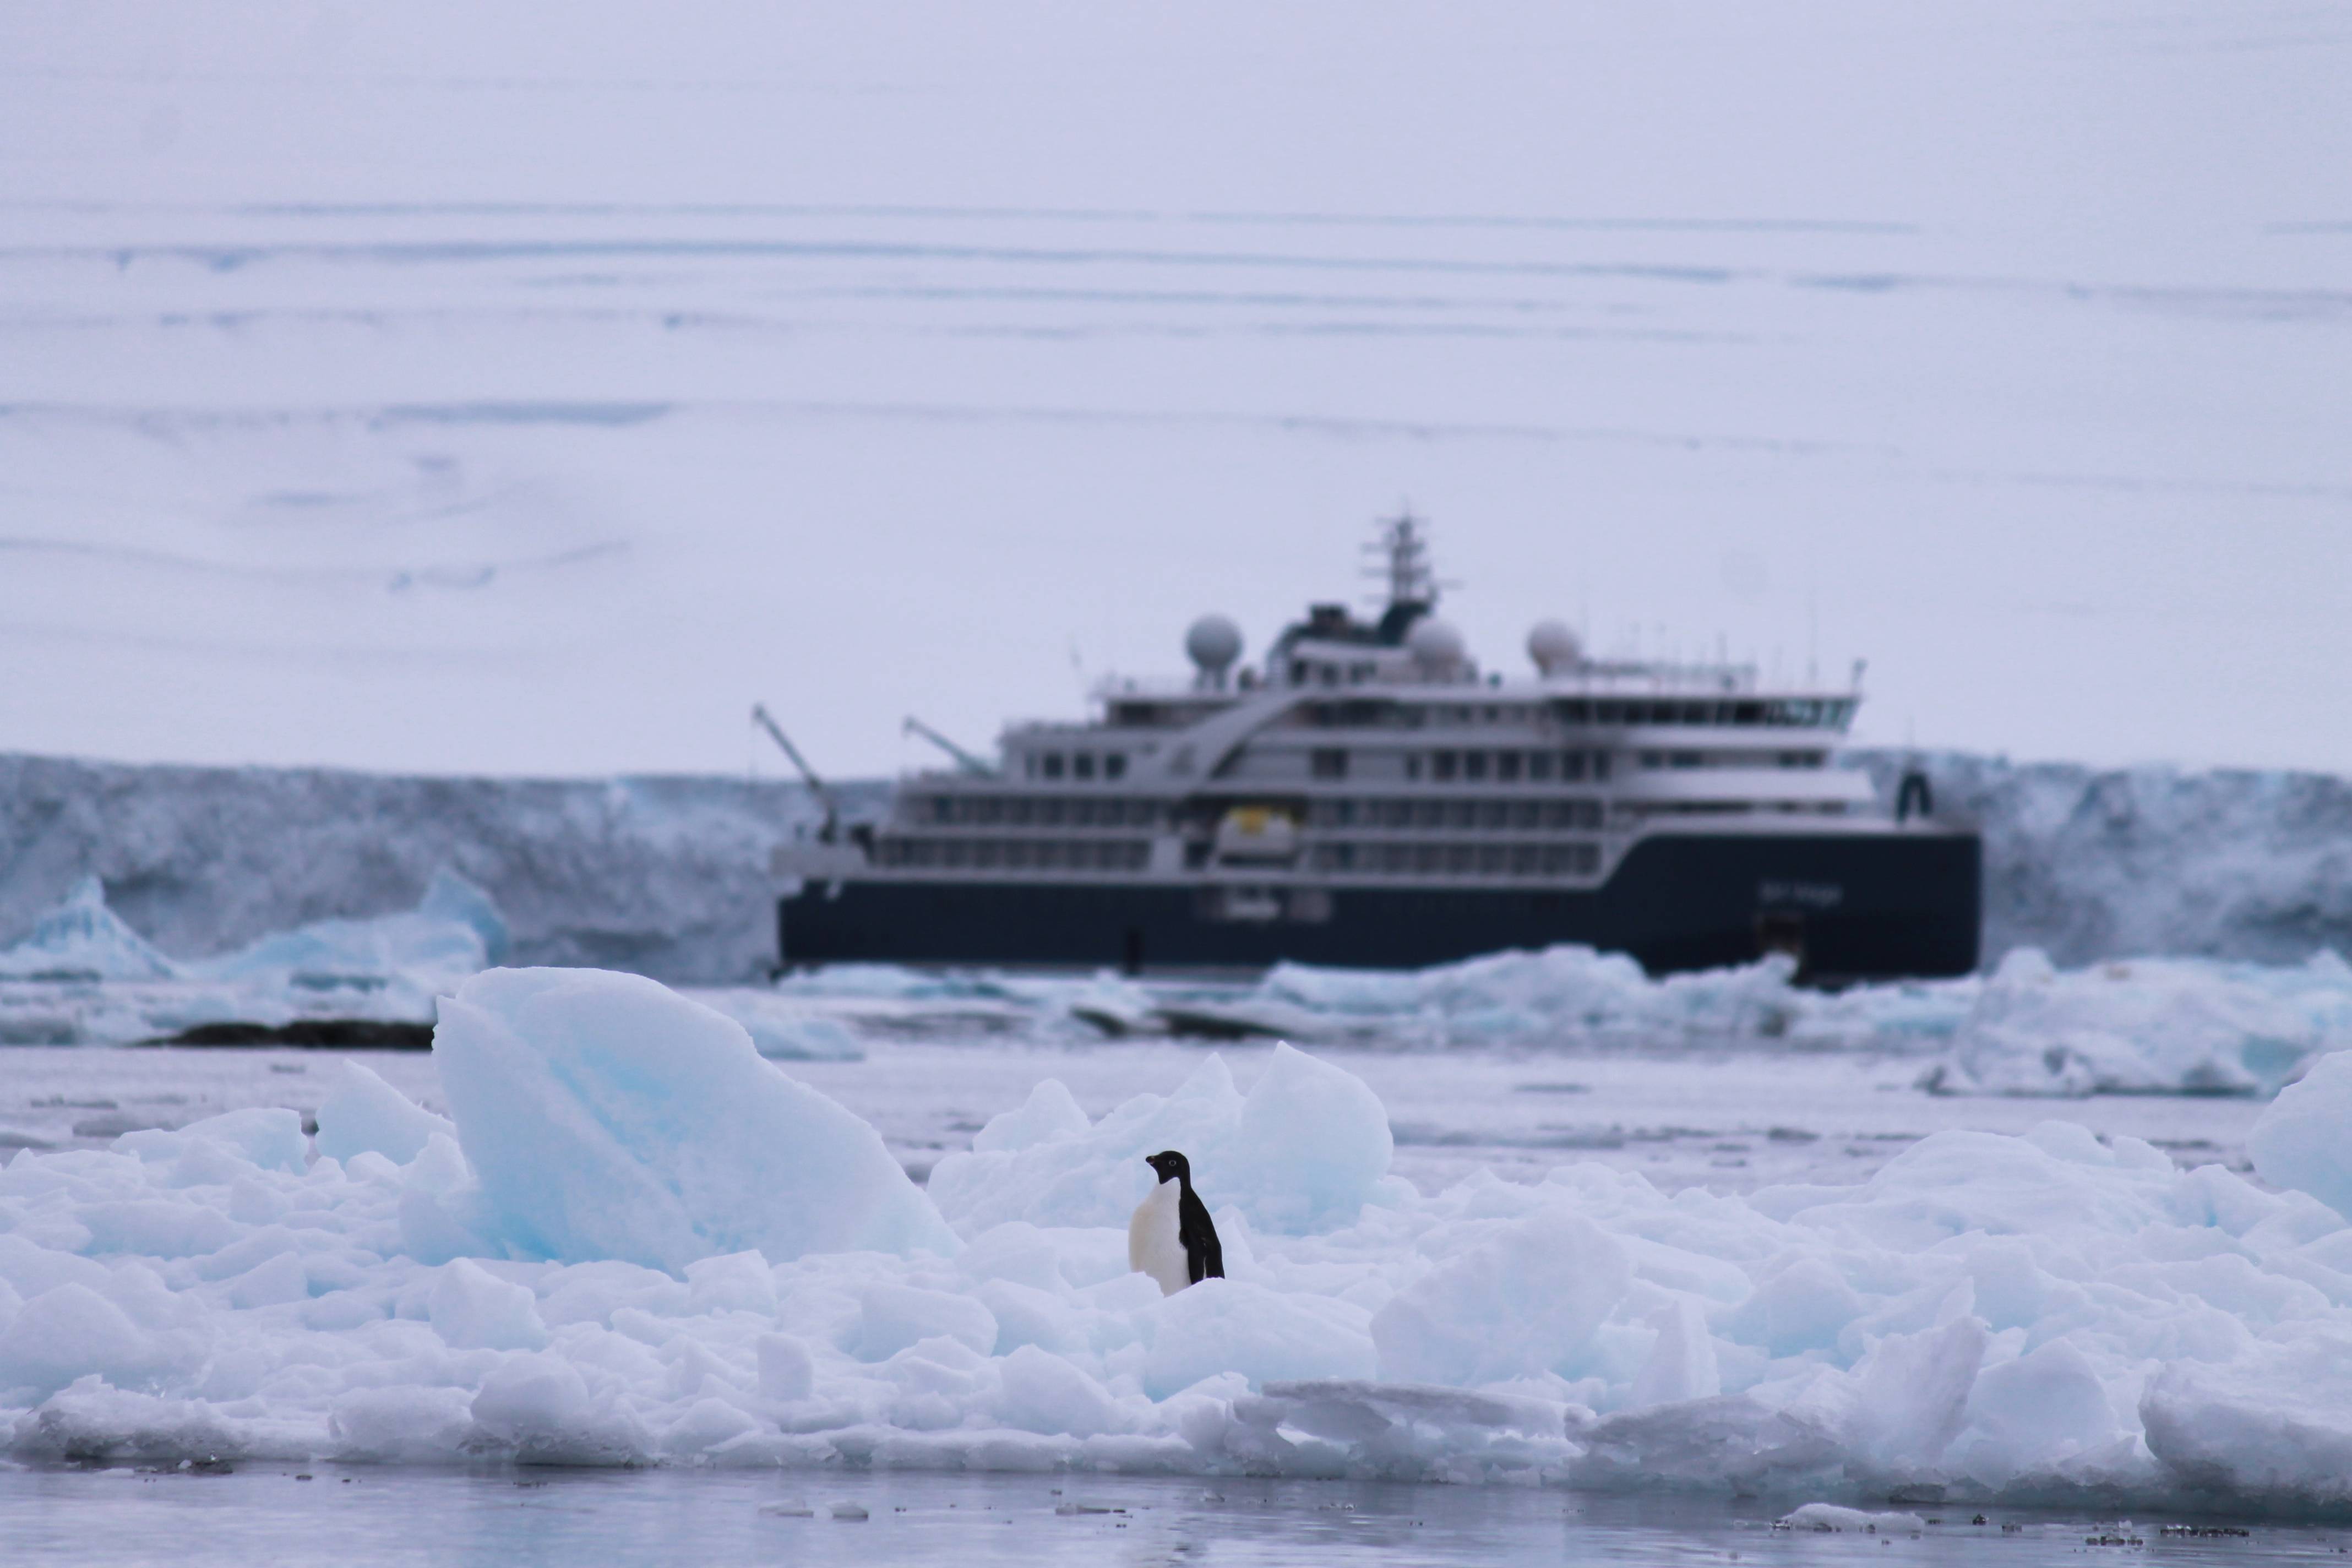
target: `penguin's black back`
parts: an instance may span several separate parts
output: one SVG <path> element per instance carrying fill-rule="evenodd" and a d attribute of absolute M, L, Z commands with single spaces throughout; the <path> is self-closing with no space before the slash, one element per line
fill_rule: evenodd
<path fill-rule="evenodd" d="M 1223 1278 L 1221 1244 L 1207 1208 L 1192 1189 L 1188 1179 L 1182 1178 L 1179 1205 L 1179 1238 L 1186 1252 L 1190 1283 L 1197 1283 L 1206 1277 Z"/>

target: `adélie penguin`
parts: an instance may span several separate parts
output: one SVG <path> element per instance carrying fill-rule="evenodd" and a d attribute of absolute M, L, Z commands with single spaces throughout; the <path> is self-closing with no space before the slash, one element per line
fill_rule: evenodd
<path fill-rule="evenodd" d="M 1129 1227 L 1130 1267 L 1153 1278 L 1168 1296 L 1208 1277 L 1223 1278 L 1221 1246 L 1208 1210 L 1191 1185 L 1189 1163 L 1182 1153 L 1171 1150 L 1148 1157 L 1146 1161 L 1158 1176 L 1158 1184 L 1133 1213 Z"/>

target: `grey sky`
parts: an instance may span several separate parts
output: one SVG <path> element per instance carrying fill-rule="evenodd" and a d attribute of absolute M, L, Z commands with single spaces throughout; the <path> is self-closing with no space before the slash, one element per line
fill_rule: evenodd
<path fill-rule="evenodd" d="M 2352 41 L 2307 9 L 1845 4 L 1753 6 L 1011 8 L 591 6 L 563 14 L 470 5 L 14 8 L 0 30 L 0 746 L 122 757 L 482 772 L 766 769 L 742 715 L 763 698 L 826 766 L 866 773 L 912 763 L 903 713 L 981 742 L 1007 716 L 1072 710 L 1082 677 L 1174 668 L 1193 614 L 1233 613 L 1258 648 L 1307 599 L 1347 595 L 1370 521 L 1408 498 L 1432 520 L 1454 616 L 1488 665 L 1518 668 L 1528 623 L 1561 614 L 1605 649 L 1749 655 L 1790 673 L 1870 659 L 1864 738 L 2053 756 L 2351 768 L 2352 637 L 2344 627 L 2352 522 Z"/>

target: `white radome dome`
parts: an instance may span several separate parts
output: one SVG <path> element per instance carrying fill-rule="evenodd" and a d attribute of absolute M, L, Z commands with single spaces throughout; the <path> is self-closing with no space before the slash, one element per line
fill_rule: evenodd
<path fill-rule="evenodd" d="M 1444 670 L 1459 664 L 1465 655 L 1465 644 L 1460 633 L 1449 624 L 1434 618 L 1423 618 L 1415 623 L 1406 636 L 1406 648 L 1417 663 L 1433 669 Z"/>
<path fill-rule="evenodd" d="M 1580 645 L 1572 631 L 1559 619 L 1546 619 L 1536 624 L 1528 634 L 1527 648 L 1530 658 L 1543 674 L 1548 676 L 1574 668 L 1581 660 Z"/>
<path fill-rule="evenodd" d="M 1221 615 L 1211 614 L 1198 618 L 1188 630 L 1185 640 L 1186 652 L 1195 665 L 1204 671 L 1213 673 L 1220 672 L 1230 667 L 1240 656 L 1244 645 L 1242 633 L 1234 621 Z"/>

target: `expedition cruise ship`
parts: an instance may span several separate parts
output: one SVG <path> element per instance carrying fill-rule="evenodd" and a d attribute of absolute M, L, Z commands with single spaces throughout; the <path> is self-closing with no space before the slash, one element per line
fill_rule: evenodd
<path fill-rule="evenodd" d="M 1864 773 L 1832 764 L 1859 702 L 1859 673 L 1844 689 L 1766 684 L 1753 666 L 1597 660 L 1557 621 L 1529 633 L 1530 674 L 1484 673 L 1444 619 L 1419 525 L 1408 515 L 1383 526 L 1387 603 L 1373 621 L 1325 603 L 1283 631 L 1255 669 L 1240 665 L 1242 634 L 1223 616 L 1203 616 L 1185 637 L 1195 675 L 1172 682 L 1105 681 L 1085 721 L 1013 723 L 991 761 L 946 745 L 956 765 L 901 780 L 883 820 L 846 826 L 821 783 L 825 827 L 776 851 L 781 958 L 789 966 L 843 961 L 1244 971 L 1287 960 L 1343 967 L 1420 966 L 1495 951 L 1571 942 L 1629 953 L 1653 973 L 1736 963 L 1784 951 L 1814 980 L 1963 974 L 1979 957 L 1981 845 L 1974 831 L 1933 818 L 1926 779 L 1906 775 L 1893 802 L 1880 802 Z"/>

